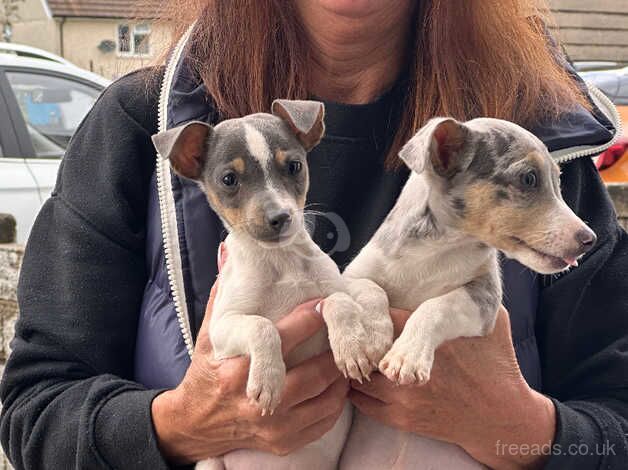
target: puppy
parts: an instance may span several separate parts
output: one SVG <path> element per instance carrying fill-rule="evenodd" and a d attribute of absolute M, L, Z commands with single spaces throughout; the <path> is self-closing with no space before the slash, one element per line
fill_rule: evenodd
<path fill-rule="evenodd" d="M 392 381 L 402 384 L 423 384 L 429 380 L 435 351 L 443 342 L 459 337 L 483 336 L 492 331 L 502 296 L 497 249 L 539 273 L 552 274 L 577 266 L 579 258 L 594 246 L 596 235 L 568 208 L 561 195 L 558 167 L 541 141 L 517 125 L 501 120 L 482 118 L 463 123 L 447 118 L 437 118 L 428 122 L 400 151 L 400 156 L 412 172 L 396 204 L 374 236 L 344 272 L 346 276 L 370 279 L 386 290 L 391 306 L 413 312 L 400 336 L 379 364 L 379 369 Z M 382 427 L 362 416 L 356 416 L 344 462 L 354 462 L 346 468 L 387 468 L 394 460 L 398 468 L 472 468 L 476 465 L 459 448 L 432 441 L 431 448 L 450 458 L 430 460 L 428 440 Z"/>
<path fill-rule="evenodd" d="M 272 103 L 272 114 L 261 113 L 224 121 L 214 127 L 202 122 L 192 122 L 152 137 L 160 155 L 169 159 L 173 168 L 179 175 L 196 181 L 229 232 L 225 242 L 230 257 L 222 272 L 209 327 L 214 356 L 219 359 L 248 354 L 250 363 L 246 394 L 259 408 L 262 415 L 273 412 L 280 402 L 286 368 L 331 348 L 338 366 L 346 376 L 360 380 L 372 372 L 392 343 L 393 330 L 385 292 L 370 280 L 344 280 L 335 264 L 313 241 L 305 229 L 303 210 L 309 183 L 306 155 L 322 138 L 324 131 L 324 108 L 321 102 L 277 100 Z M 241 450 L 197 464 L 197 468 L 292 468 L 335 469 L 352 419 L 349 405 L 332 430 L 321 439 L 286 457 L 279 457 L 255 451 Z M 301 303 L 314 298 L 325 298 L 323 314 L 328 330 L 313 337 L 287 357 L 284 364 L 279 334 L 273 324 Z"/>

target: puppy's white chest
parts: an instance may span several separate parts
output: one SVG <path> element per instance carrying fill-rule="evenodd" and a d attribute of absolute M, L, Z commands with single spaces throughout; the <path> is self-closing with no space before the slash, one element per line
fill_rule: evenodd
<path fill-rule="evenodd" d="M 266 286 L 264 296 L 260 298 L 260 307 L 264 316 L 275 322 L 277 321 L 292 311 L 294 307 L 309 300 L 326 296 L 320 283 L 308 278 L 306 274 L 299 270 L 289 272 L 284 272 L 279 276 L 268 279 Z"/>
<path fill-rule="evenodd" d="M 371 242 L 360 254 L 348 268 L 349 275 L 356 278 L 363 277 L 369 278 L 378 284 L 387 292 L 391 306 L 412 311 L 425 301 L 444 294 L 468 282 L 476 276 L 479 267 L 488 261 L 488 252 L 484 249 L 476 249 L 467 243 L 460 246 L 424 243 L 404 246 L 393 258 Z"/>

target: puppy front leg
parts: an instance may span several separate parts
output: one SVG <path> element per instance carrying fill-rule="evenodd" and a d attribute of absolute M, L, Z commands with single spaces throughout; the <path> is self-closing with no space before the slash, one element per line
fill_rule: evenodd
<path fill-rule="evenodd" d="M 391 346 L 393 338 L 393 326 L 388 307 L 388 299 L 385 291 L 368 279 L 352 279 L 344 278 L 347 292 L 336 292 L 324 300 L 323 316 L 327 325 L 330 345 L 336 364 L 344 375 L 361 382 L 363 377 L 368 379 L 372 371 L 377 369 L 378 363 Z"/>
<path fill-rule="evenodd" d="M 285 379 L 286 369 L 281 350 L 281 340 L 277 329 L 269 319 L 257 315 L 227 314 L 210 323 L 210 335 L 215 357 L 221 359 L 247 354 L 250 358 L 250 366 L 247 384 L 247 397 L 256 403 L 261 409 L 264 416 L 267 412 L 273 413 L 279 403 Z"/>
<path fill-rule="evenodd" d="M 501 283 L 496 273 L 477 278 L 467 284 L 444 295 L 427 300 L 414 311 L 406 324 L 402 333 L 379 364 L 379 368 L 389 380 L 403 384 L 417 383 L 422 384 L 429 381 L 435 351 L 443 342 L 460 337 L 486 336 L 493 329 L 501 297 Z"/>

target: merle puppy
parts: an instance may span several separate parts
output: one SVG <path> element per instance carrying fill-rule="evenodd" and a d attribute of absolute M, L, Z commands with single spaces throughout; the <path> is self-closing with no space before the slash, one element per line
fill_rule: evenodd
<path fill-rule="evenodd" d="M 386 290 L 391 306 L 413 312 L 400 336 L 379 364 L 379 369 L 392 381 L 402 384 L 423 384 L 429 380 L 435 351 L 443 342 L 459 337 L 483 336 L 492 331 L 502 296 L 502 289 L 498 261 L 498 250 L 541 274 L 553 274 L 577 266 L 579 258 L 592 248 L 596 240 L 594 232 L 570 210 L 561 196 L 558 166 L 553 160 L 544 144 L 532 134 L 515 124 L 497 119 L 481 118 L 462 123 L 450 118 L 435 118 L 427 123 L 401 150 L 400 156 L 412 172 L 396 204 L 374 236 L 344 272 L 346 276 L 370 279 Z M 386 462 L 397 462 L 395 468 L 472 468 L 479 466 L 456 447 L 387 428 L 358 414 L 342 462 L 361 462 L 360 468 L 388 468 Z"/>

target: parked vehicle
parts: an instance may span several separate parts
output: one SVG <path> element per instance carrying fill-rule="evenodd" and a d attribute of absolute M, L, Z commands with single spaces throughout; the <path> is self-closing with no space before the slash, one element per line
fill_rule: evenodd
<path fill-rule="evenodd" d="M 605 70 L 609 69 L 620 68 L 621 64 L 611 61 L 576 61 L 572 63 L 572 64 L 576 71 L 580 72 L 600 70 Z"/>
<path fill-rule="evenodd" d="M 103 89 L 108 85 L 109 81 L 95 74 L 83 70 L 56 56 L 30 47 L 25 57 L 25 46 L 21 46 L 21 54 L 15 53 L 15 48 L 7 50 L 4 44 L 0 48 L 0 213 L 12 213 L 17 220 L 17 236 L 19 243 L 26 240 L 39 209 L 52 190 L 61 159 L 72 135 Z"/>
<path fill-rule="evenodd" d="M 48 60 L 69 66 L 76 67 L 76 66 L 66 59 L 62 57 L 44 50 L 25 45 L 5 42 L 0 42 L 0 53 L 7 54 L 12 54 L 21 57 Z"/>
<path fill-rule="evenodd" d="M 628 137 L 621 137 L 617 142 L 597 158 L 596 165 L 602 178 L 606 183 L 628 183 Z"/>
<path fill-rule="evenodd" d="M 628 67 L 616 69 L 586 72 L 579 73 L 583 78 L 598 87 L 616 106 L 622 119 L 624 137 L 620 138 L 617 142 L 597 158 L 596 163 L 602 178 L 606 183 L 628 183 Z"/>
<path fill-rule="evenodd" d="M 617 107 L 622 116 L 622 120 L 624 124 L 628 123 L 628 66 L 623 68 L 598 71 L 583 72 L 579 74 L 587 81 L 598 87 Z"/>

